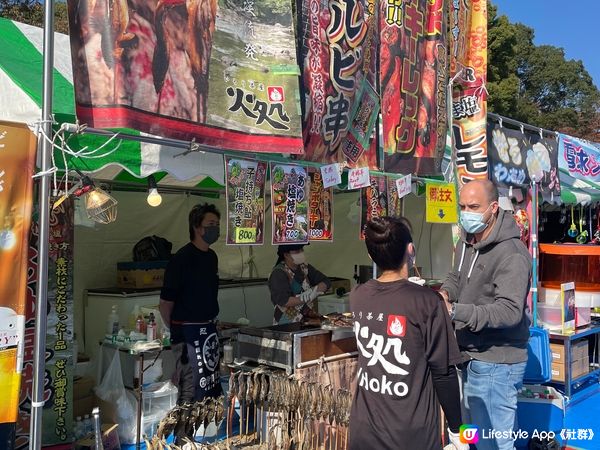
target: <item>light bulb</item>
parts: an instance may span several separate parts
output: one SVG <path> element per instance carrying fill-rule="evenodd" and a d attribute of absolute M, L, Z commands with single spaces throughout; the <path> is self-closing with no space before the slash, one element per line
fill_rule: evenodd
<path fill-rule="evenodd" d="M 147 202 L 150 206 L 155 207 L 159 206 L 162 202 L 162 197 L 159 193 L 157 189 L 158 188 L 149 188 L 149 193 L 147 197 Z"/>

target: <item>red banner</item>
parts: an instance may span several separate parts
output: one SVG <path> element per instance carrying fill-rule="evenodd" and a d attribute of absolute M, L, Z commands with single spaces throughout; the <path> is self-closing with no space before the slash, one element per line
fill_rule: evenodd
<path fill-rule="evenodd" d="M 408 0 L 400 1 L 388 0 L 380 3 L 380 76 L 383 129 L 384 167 L 386 172 L 426 174 L 439 174 L 445 146 L 447 125 L 446 91 L 447 79 L 446 18 L 444 0 Z"/>
<path fill-rule="evenodd" d="M 305 98 L 303 120 L 303 131 L 306 160 L 324 163 L 345 162 L 351 167 L 367 167 L 378 169 L 374 121 L 370 119 L 379 111 L 378 98 L 369 94 L 369 84 L 375 87 L 375 75 L 376 27 L 374 3 L 363 0 L 300 0 L 301 24 L 301 56 L 302 76 Z M 356 134 L 362 134 L 365 139 L 357 139 Z M 354 127 L 356 133 L 351 132 Z"/>
<path fill-rule="evenodd" d="M 322 175 L 320 170 L 309 166 L 308 171 L 310 179 L 309 198 L 309 241 L 318 241 L 333 242 L 333 187 L 324 188 Z"/>
<path fill-rule="evenodd" d="M 179 0 L 91 1 L 68 0 L 77 119 L 93 127 L 126 127 L 165 137 L 192 140 L 199 144 L 230 150 L 299 154 L 303 152 L 298 73 L 295 38 L 291 9 L 275 8 L 270 4 L 251 1 L 224 3 L 214 0 L 203 2 Z"/>

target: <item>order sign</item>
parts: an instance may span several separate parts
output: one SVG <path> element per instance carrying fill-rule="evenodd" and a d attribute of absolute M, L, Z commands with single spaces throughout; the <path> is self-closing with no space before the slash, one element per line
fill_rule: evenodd
<path fill-rule="evenodd" d="M 236 238 L 236 243 L 241 244 L 256 243 L 256 228 L 236 228 L 235 236 Z"/>

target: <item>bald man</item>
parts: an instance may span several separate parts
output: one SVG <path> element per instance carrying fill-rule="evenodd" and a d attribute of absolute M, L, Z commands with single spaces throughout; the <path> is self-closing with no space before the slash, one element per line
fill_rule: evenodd
<path fill-rule="evenodd" d="M 522 385 L 527 358 L 527 344 L 529 336 L 529 321 L 526 311 L 526 299 L 530 288 L 531 258 L 528 250 L 520 239 L 520 231 L 512 215 L 499 208 L 497 188 L 489 180 L 476 180 L 465 184 L 460 193 L 459 203 L 460 211 L 461 238 L 455 250 L 454 265 L 440 291 L 454 323 L 458 342 L 464 361 L 461 365 L 463 421 L 477 426 L 482 430 L 492 430 L 510 432 L 515 426 L 518 390 Z M 481 434 L 476 450 L 506 450 L 515 448 L 512 438 L 496 438 Z M 500 436 L 511 436 L 507 433 Z"/>

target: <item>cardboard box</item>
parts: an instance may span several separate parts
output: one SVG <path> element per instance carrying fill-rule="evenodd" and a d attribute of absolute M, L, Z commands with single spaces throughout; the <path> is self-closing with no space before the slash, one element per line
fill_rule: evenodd
<path fill-rule="evenodd" d="M 586 339 L 582 339 L 572 343 L 571 350 L 572 356 L 572 360 L 580 360 L 588 357 L 589 341 Z"/>
<path fill-rule="evenodd" d="M 87 397 L 93 394 L 92 390 L 95 385 L 94 379 L 88 376 L 80 376 L 82 377 L 75 378 L 73 382 L 73 400 Z"/>
<path fill-rule="evenodd" d="M 101 426 L 102 432 L 102 442 L 104 450 L 120 450 L 121 447 L 117 431 L 118 424 L 104 424 Z M 96 450 L 94 434 L 74 442 L 74 450 Z"/>
<path fill-rule="evenodd" d="M 572 366 L 572 379 L 574 379 L 582 376 L 589 373 L 589 358 L 587 355 L 585 358 L 575 361 Z"/>
<path fill-rule="evenodd" d="M 564 363 L 565 357 L 565 349 L 563 344 L 561 343 L 550 343 L 551 354 L 552 358 L 552 363 Z"/>
<path fill-rule="evenodd" d="M 141 262 L 117 262 L 117 286 L 123 288 L 143 288 L 162 287 L 164 278 L 164 274 L 168 261 L 145 261 Z"/>
<path fill-rule="evenodd" d="M 83 418 L 86 415 L 91 415 L 93 408 L 99 405 L 94 395 L 91 394 L 85 397 L 79 398 L 73 400 L 73 417 L 75 418 L 79 416 Z"/>

